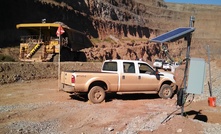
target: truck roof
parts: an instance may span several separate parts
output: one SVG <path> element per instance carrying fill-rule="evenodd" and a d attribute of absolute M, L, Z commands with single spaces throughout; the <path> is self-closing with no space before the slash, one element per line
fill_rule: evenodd
<path fill-rule="evenodd" d="M 118 62 L 116 61 L 125 62 L 132 62 L 139 63 L 137 62 L 142 63 L 147 63 L 147 62 L 139 60 L 128 60 L 118 59 L 115 59 L 111 60 L 104 60 L 107 61 L 114 61 Z"/>

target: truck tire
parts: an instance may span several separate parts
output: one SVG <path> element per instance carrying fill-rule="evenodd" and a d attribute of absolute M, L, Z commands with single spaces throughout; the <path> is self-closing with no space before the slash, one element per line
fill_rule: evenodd
<path fill-rule="evenodd" d="M 160 90 L 158 94 L 161 98 L 167 99 L 172 97 L 173 93 L 173 90 L 171 86 L 167 84 L 163 84 L 160 89 Z"/>
<path fill-rule="evenodd" d="M 88 94 L 88 97 L 89 101 L 90 101 L 95 104 L 103 102 L 105 98 L 105 92 L 103 88 L 99 86 L 96 86 L 92 87 Z"/>

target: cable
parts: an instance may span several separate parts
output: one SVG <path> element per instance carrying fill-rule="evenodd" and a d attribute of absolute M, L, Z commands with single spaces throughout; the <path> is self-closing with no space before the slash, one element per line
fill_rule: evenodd
<path fill-rule="evenodd" d="M 167 120 L 168 120 L 169 117 L 177 111 L 181 109 L 181 107 L 179 107 L 179 108 L 169 114 L 161 123 L 161 124 L 165 122 Z M 189 106 L 193 101 L 195 96 L 195 94 L 193 94 L 193 96 L 189 104 L 188 103 L 185 107 Z M 188 93 L 185 98 L 185 100 L 183 105 L 184 105 L 186 100 L 188 99 L 186 98 L 190 95 Z"/>
<path fill-rule="evenodd" d="M 193 101 L 195 97 L 195 94 L 193 94 L 193 96 L 191 100 L 190 100 L 188 105 L 184 106 L 187 107 L 193 102 Z M 188 96 L 186 98 L 190 95 L 188 93 Z M 184 104 L 185 104 L 185 103 L 184 102 Z"/>

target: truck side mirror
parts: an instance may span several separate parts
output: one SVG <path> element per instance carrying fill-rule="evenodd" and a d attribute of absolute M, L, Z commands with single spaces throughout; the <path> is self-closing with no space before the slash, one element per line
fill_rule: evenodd
<path fill-rule="evenodd" d="M 156 77 L 159 81 L 160 77 L 158 69 L 160 68 L 156 67 L 155 74 Z"/>
<path fill-rule="evenodd" d="M 160 74 L 159 73 L 158 69 L 160 68 L 156 67 L 155 74 L 156 75 Z"/>

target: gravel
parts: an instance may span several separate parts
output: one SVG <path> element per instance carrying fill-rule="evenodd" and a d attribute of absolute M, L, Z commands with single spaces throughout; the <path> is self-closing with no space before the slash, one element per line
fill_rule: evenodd
<path fill-rule="evenodd" d="M 221 125 L 217 123 L 218 124 L 204 123 L 203 121 L 204 130 L 204 134 L 221 134 Z"/>
<path fill-rule="evenodd" d="M 123 132 L 119 132 L 119 134 L 135 134 L 140 132 L 138 131 L 151 131 L 151 132 L 155 130 L 160 126 L 162 121 L 167 117 L 167 113 L 163 112 L 164 113 L 154 112 L 153 113 L 149 113 L 143 116 L 138 116 L 132 119 L 130 123 L 128 124 L 126 128 Z"/>
<path fill-rule="evenodd" d="M 8 134 L 38 134 L 40 133 L 43 134 L 58 134 L 58 132 L 55 126 L 58 126 L 58 121 L 56 120 L 50 120 L 48 121 L 39 122 L 27 121 L 22 121 L 14 122 L 7 126 L 7 127 L 10 131 L 9 130 Z"/>
<path fill-rule="evenodd" d="M 36 121 L 36 122 L 21 118 L 20 120 L 13 120 L 7 125 L 1 128 L 0 129 L 6 129 L 10 130 L 6 133 L 9 134 L 40 134 L 38 133 L 44 134 L 57 133 L 57 131 L 55 126 L 58 126 L 58 122 L 59 123 L 56 119 L 54 120 L 50 120 L 39 122 Z M 53 102 L 46 102 L 42 103 L 36 103 L 24 104 L 8 105 L 0 106 L 0 112 L 1 114 L 8 113 L 13 113 L 13 115 L 12 116 L 17 115 L 25 115 L 24 109 L 25 110 L 32 111 L 36 109 L 46 107 L 53 104 Z M 10 114 L 7 114 L 7 118 L 11 118 L 11 116 Z"/>
<path fill-rule="evenodd" d="M 0 106 L 0 113 L 4 112 L 8 112 L 13 110 L 26 109 L 31 110 L 29 111 L 42 107 L 47 106 L 52 104 L 52 102 L 46 102 L 42 103 L 37 103 L 33 104 L 33 103 L 23 105 L 25 104 L 8 105 Z"/>

